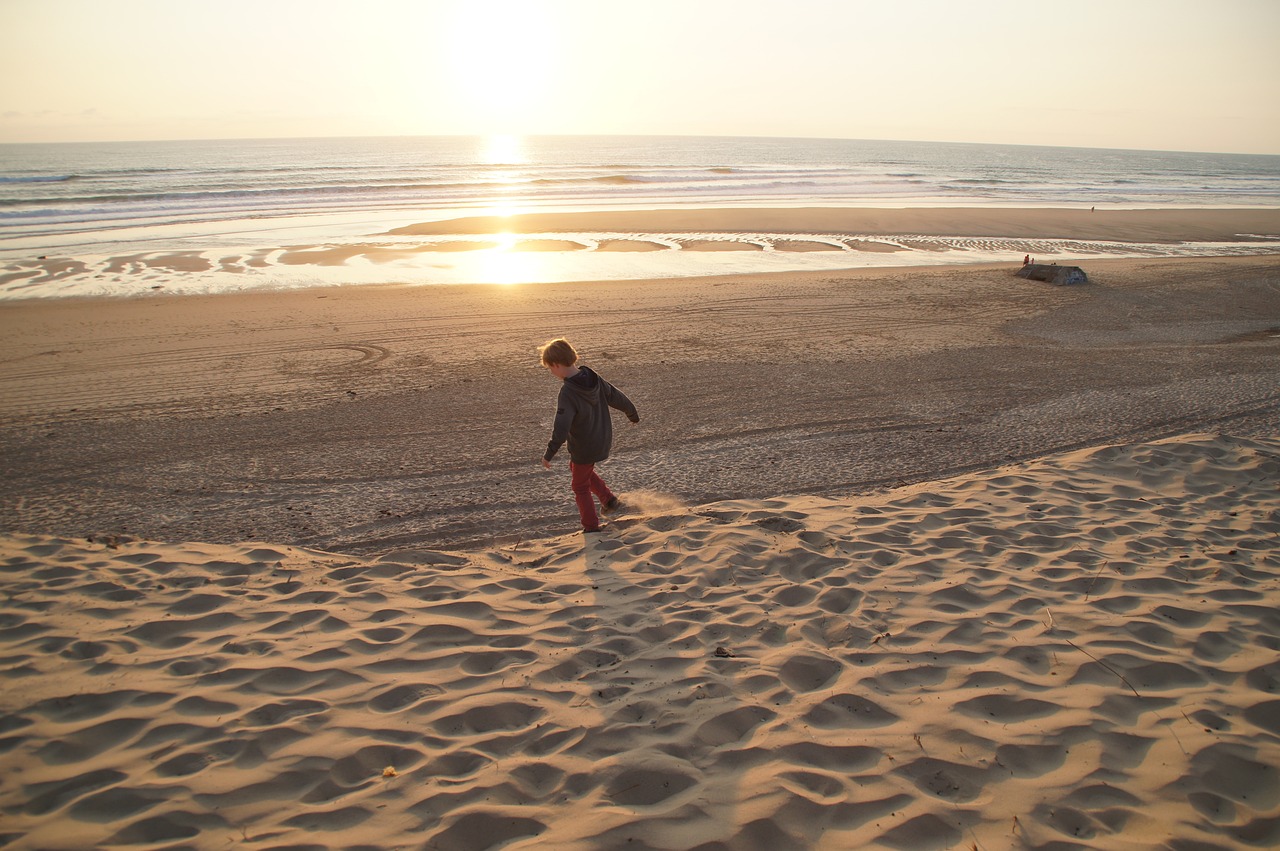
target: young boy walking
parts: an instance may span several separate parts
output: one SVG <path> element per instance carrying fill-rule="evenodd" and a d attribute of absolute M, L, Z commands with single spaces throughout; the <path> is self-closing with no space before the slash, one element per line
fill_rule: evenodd
<path fill-rule="evenodd" d="M 571 484 L 584 532 L 599 532 L 600 524 L 593 499 L 597 497 L 606 515 L 619 508 L 619 500 L 595 471 L 595 464 L 608 459 L 613 435 L 609 407 L 620 410 L 634 423 L 639 423 L 639 416 L 633 403 L 622 393 L 585 365 L 578 365 L 578 354 L 567 340 L 555 339 L 538 348 L 542 365 L 563 382 L 559 393 L 552 435 L 542 460 L 543 467 L 550 469 L 552 458 L 567 440 L 570 458 Z"/>

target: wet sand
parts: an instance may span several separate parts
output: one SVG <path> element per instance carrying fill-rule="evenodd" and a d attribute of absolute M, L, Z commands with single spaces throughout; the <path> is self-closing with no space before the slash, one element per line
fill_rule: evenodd
<path fill-rule="evenodd" d="M 578 213 L 536 213 L 508 216 L 473 216 L 426 222 L 391 229 L 391 235 L 427 235 L 593 231 L 675 233 L 686 232 L 738 232 L 848 234 L 875 235 L 900 234 L 1041 239 L 1114 240 L 1134 242 L 1239 241 L 1249 235 L 1275 237 L 1280 234 L 1280 209 L 1100 210 L 1052 208 L 956 208 L 727 208 L 599 211 Z"/>
<path fill-rule="evenodd" d="M 563 471 L 548 475 L 536 462 L 545 444 L 556 387 L 536 362 L 535 346 L 560 333 L 576 341 L 586 362 L 629 392 L 645 419 L 639 427 L 620 421 L 613 458 L 601 468 L 620 488 L 667 492 L 688 503 L 800 493 L 845 494 L 981 468 L 1065 449 L 1211 428 L 1274 430 L 1280 371 L 1280 260 L 1263 258 L 1091 262 L 1087 287 L 1060 288 L 1015 278 L 1016 265 L 957 269 L 902 269 L 712 279 L 515 286 L 365 287 L 172 298 L 25 301 L 0 305 L 7 356 L 0 368 L 0 448 L 5 458 L 3 528 L 75 536 L 102 533 L 227 543 L 253 539 L 367 554 L 403 545 L 471 546 L 572 531 L 575 521 Z"/>

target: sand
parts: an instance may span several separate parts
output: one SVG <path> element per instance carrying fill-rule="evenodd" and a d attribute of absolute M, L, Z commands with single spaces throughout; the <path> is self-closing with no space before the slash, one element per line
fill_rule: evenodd
<path fill-rule="evenodd" d="M 0 365 L 0 452 L 6 465 L 0 497 L 0 528 L 68 536 L 127 534 L 151 540 L 264 541 L 371 555 L 407 544 L 449 548 L 486 546 L 574 530 L 563 469 L 549 475 L 537 463 L 548 435 L 556 384 L 536 363 L 536 345 L 555 335 L 568 334 L 590 364 L 634 398 L 644 419 L 638 427 L 620 421 L 614 457 L 601 468 L 619 487 L 671 492 L 691 504 L 793 493 L 849 494 L 981 468 L 1050 452 L 1211 429 L 1244 435 L 1274 433 L 1280 387 L 1280 260 L 1259 258 L 1087 262 L 1093 284 L 1069 289 L 1017 279 L 1017 265 L 537 286 L 359 287 L 202 297 L 27 301 L 0 304 L 6 358 Z"/>
<path fill-rule="evenodd" d="M 682 510 L 641 493 L 652 513 L 625 515 L 602 537 L 567 536 L 466 553 L 402 550 L 371 560 L 271 544 L 224 546 L 9 535 L 2 542 L 7 598 L 0 608 L 5 713 L 0 797 L 7 847 L 724 849 L 729 848 L 1251 848 L 1280 843 L 1280 554 L 1280 441 L 1203 435 L 1083 450 L 855 500 L 809 497 L 722 502 Z"/>
<path fill-rule="evenodd" d="M 540 286 L 369 287 L 211 296 L 1 303 L 0 482 L 0 839 L 7 848 L 857 848 L 1216 849 L 1280 845 L 1280 258 L 1240 257 L 1086 263 L 1090 285 L 1066 288 L 1019 280 L 1014 265 Z M 600 468 L 628 505 L 599 537 L 577 534 L 565 471 L 540 469 L 556 385 L 533 361 L 536 344 L 563 332 L 639 405 L 641 424 L 619 422 L 614 457 Z"/>
<path fill-rule="evenodd" d="M 534 213 L 506 216 L 470 216 L 408 225 L 390 230 L 393 235 L 436 235 L 493 233 L 602 231 L 627 232 L 746 232 L 886 235 L 890 234 L 1092 240 L 1117 240 L 1133 242 L 1240 241 L 1263 236 L 1275 239 L 1280 233 L 1280 209 L 1138 210 L 1039 208 L 957 208 L 721 208 L 666 210 L 620 210 L 585 213 Z"/>

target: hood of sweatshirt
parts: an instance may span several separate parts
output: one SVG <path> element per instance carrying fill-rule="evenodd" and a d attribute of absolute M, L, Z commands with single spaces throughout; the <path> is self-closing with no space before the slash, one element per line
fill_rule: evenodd
<path fill-rule="evenodd" d="M 601 379 L 589 367 L 580 366 L 577 374 L 565 379 L 564 386 L 587 400 L 594 402 L 598 400 L 601 390 Z"/>

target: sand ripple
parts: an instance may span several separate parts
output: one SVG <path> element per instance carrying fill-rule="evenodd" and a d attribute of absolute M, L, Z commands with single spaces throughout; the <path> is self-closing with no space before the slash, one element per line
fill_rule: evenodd
<path fill-rule="evenodd" d="M 0 635 L 0 804 L 6 848 L 219 847 L 650 848 L 1269 848 L 1280 842 L 1280 555 L 1280 441 L 1207 436 L 1098 448 L 854 501 L 809 497 L 725 503 L 625 517 L 587 546 L 576 536 L 470 553 L 403 551 L 372 561 L 286 547 L 79 541 L 15 535 L 4 538 Z"/>

